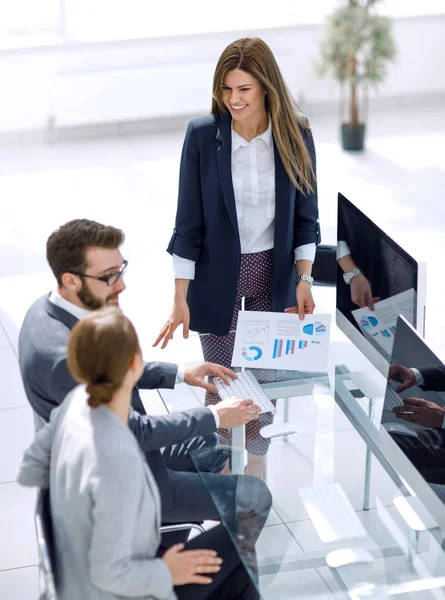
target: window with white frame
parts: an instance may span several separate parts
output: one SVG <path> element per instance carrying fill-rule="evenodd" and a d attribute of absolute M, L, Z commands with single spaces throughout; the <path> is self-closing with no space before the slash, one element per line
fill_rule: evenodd
<path fill-rule="evenodd" d="M 36 35 L 51 35 L 59 33 L 60 15 L 60 0 L 0 0 L 0 39 L 6 39 L 17 36 Z"/>
<path fill-rule="evenodd" d="M 381 8 L 381 12 L 393 18 L 402 17 L 411 17 L 433 15 L 445 14 L 445 4 L 444 0 L 383 0 Z"/>
<path fill-rule="evenodd" d="M 244 32 L 255 35 L 263 29 L 270 28 L 321 23 L 332 10 L 344 4 L 346 0 L 273 0 L 225 0 L 219 3 L 208 0 L 163 0 L 156 2 L 152 0 L 0 0 L 0 42 L 15 37 L 60 35 L 60 41 L 71 42 L 94 42 L 164 37 L 234 31 Z M 412 17 L 426 15 L 445 14 L 445 0 L 382 0 L 378 10 L 391 17 Z"/>
<path fill-rule="evenodd" d="M 146 0 L 66 0 L 66 29 L 68 38 L 79 41 L 131 39 L 173 36 L 243 30 L 253 31 L 267 27 L 279 27 L 289 24 L 293 14 L 294 0 L 277 0 L 272 6 L 270 0 L 249 0 L 242 2 L 238 0 L 226 0 L 220 3 L 207 0 L 184 0 L 153 2 Z"/>

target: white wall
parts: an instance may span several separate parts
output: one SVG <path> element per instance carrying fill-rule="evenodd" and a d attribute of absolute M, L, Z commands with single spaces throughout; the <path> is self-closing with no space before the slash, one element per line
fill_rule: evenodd
<path fill-rule="evenodd" d="M 313 25 L 265 30 L 258 32 L 247 31 L 218 34 L 112 43 L 72 45 L 28 50 L 13 50 L 0 52 L 0 77 L 3 85 L 0 97 L 0 133 L 44 129 L 52 117 L 58 126 L 101 123 L 207 112 L 210 104 L 211 75 L 218 57 L 225 46 L 233 40 L 246 35 L 260 35 L 268 42 L 278 59 L 291 90 L 304 107 L 337 102 L 338 89 L 334 81 L 317 79 L 313 66 L 318 54 L 318 41 L 322 34 L 322 25 Z M 428 93 L 445 93 L 445 45 L 443 41 L 445 26 L 445 15 L 398 19 L 393 23 L 398 53 L 397 63 L 390 66 L 389 78 L 378 94 L 384 98 L 398 97 Z"/>

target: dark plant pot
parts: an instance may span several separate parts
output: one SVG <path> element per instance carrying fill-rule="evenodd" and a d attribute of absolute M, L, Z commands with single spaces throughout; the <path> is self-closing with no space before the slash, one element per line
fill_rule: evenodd
<path fill-rule="evenodd" d="M 365 124 L 361 124 L 357 127 L 353 127 L 348 124 L 343 123 L 341 127 L 342 145 L 343 149 L 350 151 L 362 151 L 364 148 Z"/>

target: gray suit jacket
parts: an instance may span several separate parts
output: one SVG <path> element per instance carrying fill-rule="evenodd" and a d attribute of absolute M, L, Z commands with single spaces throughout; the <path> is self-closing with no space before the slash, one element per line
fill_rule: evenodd
<path fill-rule="evenodd" d="M 49 295 L 45 295 L 36 301 L 27 312 L 19 336 L 19 365 L 26 393 L 32 407 L 43 419 L 48 420 L 53 408 L 61 404 L 67 394 L 77 385 L 69 372 L 66 360 L 68 339 L 71 331 L 78 319 L 49 300 Z M 151 416 L 141 415 L 138 411 L 132 410 L 130 415 L 129 426 L 138 440 L 159 487 L 163 501 L 163 511 L 170 512 L 172 500 L 172 489 L 168 473 L 160 452 L 161 448 L 181 443 L 194 437 L 209 435 L 217 429 L 213 413 L 207 408 L 198 408 L 165 416 Z M 146 363 L 143 375 L 138 383 L 139 387 L 149 389 L 160 387 L 173 388 L 178 366 L 166 363 Z M 138 388 L 134 388 L 132 403 L 141 403 Z"/>
<path fill-rule="evenodd" d="M 160 542 L 159 533 L 161 508 L 159 493 L 153 476 L 145 463 L 144 457 L 132 433 L 109 409 L 103 406 L 96 409 L 89 408 L 84 386 L 78 386 L 67 397 L 61 407 L 52 413 L 50 423 L 38 432 L 32 446 L 26 451 L 20 467 L 18 482 L 23 485 L 50 488 L 51 507 L 57 562 L 58 585 L 61 600 L 113 600 L 131 597 L 136 600 L 171 600 L 175 598 L 171 576 L 164 562 L 155 556 Z"/>

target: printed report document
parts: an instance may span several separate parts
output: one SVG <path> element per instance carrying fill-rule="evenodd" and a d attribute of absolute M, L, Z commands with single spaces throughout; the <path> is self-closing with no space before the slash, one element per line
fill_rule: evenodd
<path fill-rule="evenodd" d="M 390 356 L 392 349 L 398 316 L 403 315 L 412 325 L 414 320 L 416 296 L 416 291 L 412 288 L 375 303 L 373 312 L 367 307 L 352 310 L 352 314 L 364 336 L 381 348 Z"/>
<path fill-rule="evenodd" d="M 298 315 L 283 313 L 251 311 L 240 311 L 239 315 L 232 361 L 232 366 L 237 367 L 315 371 L 324 371 L 328 360 L 331 315 L 326 314 L 305 315 L 304 320 L 300 320 Z"/>

